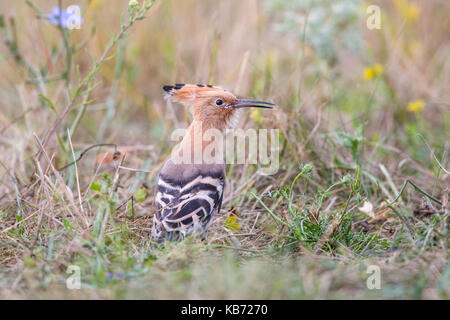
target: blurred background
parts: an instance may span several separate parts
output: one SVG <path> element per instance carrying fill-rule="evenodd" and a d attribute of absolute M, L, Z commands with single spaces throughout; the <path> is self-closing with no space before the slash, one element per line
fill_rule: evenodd
<path fill-rule="evenodd" d="M 255 119 L 286 127 L 285 118 L 297 122 L 298 116 L 316 123 L 319 115 L 325 119 L 319 126 L 349 130 L 357 124 L 364 125 L 366 137 L 385 142 L 400 139 L 418 160 L 424 160 L 425 145 L 413 137 L 418 129 L 433 143 L 440 147 L 448 136 L 449 76 L 449 3 L 443 0 L 425 1 L 396 0 L 367 2 L 354 0 L 322 1 L 253 0 L 235 1 L 158 1 L 145 20 L 140 21 L 119 44 L 112 59 L 104 63 L 95 78 L 98 87 L 92 91 L 87 108 L 73 136 L 74 143 L 114 142 L 121 144 L 152 144 L 164 149 L 172 125 L 182 126 L 186 120 L 182 108 L 168 110 L 162 96 L 161 85 L 168 83 L 210 83 L 222 86 L 244 97 L 270 98 L 279 105 L 280 112 L 275 118 L 255 111 L 249 115 Z M 75 4 L 81 7 L 83 19 L 80 30 L 72 30 L 69 41 L 72 49 L 69 80 L 54 78 L 64 72 L 67 65 L 66 51 L 58 27 L 47 22 L 43 16 L 50 14 L 57 1 L 40 1 L 35 4 L 42 13 L 41 17 L 23 1 L 1 3 L 0 8 L 5 24 L 2 28 L 0 92 L 2 99 L 0 124 L 6 127 L 24 112 L 31 109 L 2 134 L 2 139 L 12 139 L 15 143 L 2 146 L 10 157 L 19 157 L 24 148 L 35 148 L 30 133 L 43 134 L 42 129 L 55 118 L 55 113 L 44 106 L 38 95 L 43 94 L 53 102 L 57 113 L 62 111 L 67 100 L 67 86 L 73 89 L 78 82 L 77 74 L 86 75 L 93 62 L 101 56 L 107 43 L 119 28 L 120 17 L 127 12 L 128 1 L 92 1 L 63 1 L 63 8 Z M 381 12 L 381 29 L 368 30 L 366 8 L 371 4 L 379 5 Z M 64 122 L 66 127 L 77 115 L 78 104 L 70 112 Z M 36 73 L 34 80 L 23 63 L 27 63 Z M 13 39 L 14 53 L 4 42 L 9 38 Z M 378 73 L 371 70 L 378 65 Z"/>

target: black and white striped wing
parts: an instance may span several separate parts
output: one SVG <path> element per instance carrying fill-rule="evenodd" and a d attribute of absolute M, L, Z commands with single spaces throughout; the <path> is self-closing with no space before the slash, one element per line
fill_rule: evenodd
<path fill-rule="evenodd" d="M 201 234 L 207 231 L 214 216 L 221 208 L 225 180 L 223 175 L 218 176 L 200 175 L 188 182 L 170 180 L 160 176 L 158 183 L 158 192 L 156 196 L 156 202 L 158 210 L 154 217 L 152 234 L 153 238 L 160 239 L 166 238 L 169 240 L 183 239 L 189 232 L 195 231 Z"/>

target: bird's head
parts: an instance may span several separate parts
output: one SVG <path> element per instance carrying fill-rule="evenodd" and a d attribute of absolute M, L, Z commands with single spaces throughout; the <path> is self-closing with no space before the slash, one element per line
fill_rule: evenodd
<path fill-rule="evenodd" d="M 166 94 L 166 98 L 170 99 L 175 102 L 191 107 L 193 115 L 195 121 L 201 121 L 204 126 L 219 129 L 224 129 L 235 124 L 240 108 L 254 107 L 259 108 L 273 108 L 274 104 L 269 102 L 247 99 L 239 99 L 230 92 L 216 86 L 199 84 L 176 84 L 174 85 L 166 85 L 162 87 Z"/>

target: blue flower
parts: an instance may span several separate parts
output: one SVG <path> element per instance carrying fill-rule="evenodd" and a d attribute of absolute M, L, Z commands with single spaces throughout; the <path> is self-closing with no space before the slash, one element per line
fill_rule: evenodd
<path fill-rule="evenodd" d="M 68 28 L 72 25 L 73 26 L 81 26 L 81 25 L 83 21 L 82 17 L 78 14 L 77 14 L 76 10 L 68 10 L 73 8 L 69 7 L 67 10 L 61 10 L 58 6 L 54 6 L 51 13 L 47 16 L 47 21 L 52 24 L 61 26 L 63 28 Z"/>
<path fill-rule="evenodd" d="M 107 275 L 108 280 L 123 278 L 124 277 L 124 273 L 122 272 L 118 273 L 114 275 L 113 273 L 108 272 Z"/>

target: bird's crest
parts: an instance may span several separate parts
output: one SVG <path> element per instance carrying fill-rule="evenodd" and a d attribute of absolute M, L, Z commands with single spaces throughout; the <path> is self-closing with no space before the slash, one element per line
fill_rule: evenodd
<path fill-rule="evenodd" d="M 178 83 L 174 85 L 164 85 L 163 89 L 165 92 L 165 99 L 172 99 L 173 101 L 182 103 L 189 104 L 193 102 L 198 99 L 206 99 L 219 96 L 233 100 L 237 98 L 234 95 L 228 91 L 222 88 L 208 84 L 209 85 L 201 84 L 182 84 Z"/>

